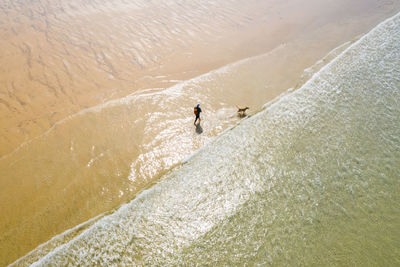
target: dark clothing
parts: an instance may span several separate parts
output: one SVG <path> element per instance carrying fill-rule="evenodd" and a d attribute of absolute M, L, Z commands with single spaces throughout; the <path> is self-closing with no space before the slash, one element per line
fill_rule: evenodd
<path fill-rule="evenodd" d="M 195 112 L 196 119 L 197 118 L 199 118 L 200 114 L 202 111 L 200 107 L 196 107 L 194 108 L 196 112 L 197 109 L 197 113 Z"/>
<path fill-rule="evenodd" d="M 201 118 L 200 120 L 200 114 L 202 111 L 200 107 L 199 106 L 198 104 L 195 108 L 194 106 L 194 112 L 195 116 L 196 116 L 194 121 L 194 125 L 196 125 L 196 121 L 199 120 L 199 123 L 198 126 L 200 123 Z"/>

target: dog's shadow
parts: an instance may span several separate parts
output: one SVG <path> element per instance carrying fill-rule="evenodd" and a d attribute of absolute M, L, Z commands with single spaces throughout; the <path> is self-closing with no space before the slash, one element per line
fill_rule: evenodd
<path fill-rule="evenodd" d="M 238 112 L 237 115 L 240 119 L 241 118 L 247 117 L 247 114 L 246 113 Z"/>
<path fill-rule="evenodd" d="M 199 134 L 203 133 L 203 129 L 200 124 L 199 122 L 197 125 L 196 123 L 196 133 Z"/>

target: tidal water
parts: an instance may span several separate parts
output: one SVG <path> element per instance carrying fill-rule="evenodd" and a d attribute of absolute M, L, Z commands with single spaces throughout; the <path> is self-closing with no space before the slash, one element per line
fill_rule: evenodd
<path fill-rule="evenodd" d="M 236 126 L 226 129 L 217 138 L 199 145 L 200 150 L 183 160 L 177 161 L 171 156 L 152 161 L 152 152 L 144 153 L 132 164 L 128 175 L 134 180 L 138 172 L 151 176 L 156 166 L 146 168 L 140 165 L 141 160 L 175 168 L 161 175 L 160 181 L 117 210 L 103 217 L 69 240 L 62 240 L 64 235 L 56 236 L 52 246 L 40 247 L 15 263 L 19 265 L 34 262 L 34 266 L 61 265 L 80 265 L 84 266 L 163 265 L 305 265 L 398 266 L 400 262 L 400 33 L 400 14 L 380 24 L 352 45 L 319 71 L 299 89 L 288 93 L 265 105 L 262 111 L 239 122 Z M 149 92 L 156 107 L 172 98 L 169 104 L 174 105 L 173 97 L 180 97 L 190 86 L 186 83 L 168 90 L 168 97 L 157 91 Z M 212 75 L 233 75 L 236 68 L 256 67 L 255 62 L 250 60 L 218 71 Z M 122 120 L 142 105 L 137 105 L 131 109 L 110 103 L 110 108 Z M 112 153 L 100 152 L 94 146 L 92 158 L 88 158 L 88 167 L 99 164 Z M 158 135 L 151 142 L 167 139 L 177 121 L 166 127 L 161 127 Z M 185 143 L 173 144 L 167 148 L 160 141 L 157 153 L 185 149 Z M 121 151 L 124 147 L 124 130 L 111 129 L 121 136 Z M 78 145 L 73 143 L 59 144 L 73 151 Z M 101 113 L 102 109 L 89 117 L 86 126 Z M 206 75 L 195 82 L 209 82 L 213 80 Z M 221 107 L 220 116 L 227 118 L 230 113 Z M 184 110 L 176 107 L 176 120 Z M 219 118 L 210 116 L 209 127 Z M 132 96 L 128 101 L 140 101 L 141 97 Z M 221 131 L 219 124 L 215 122 L 215 131 Z M 83 129 L 76 134 L 86 134 Z"/>

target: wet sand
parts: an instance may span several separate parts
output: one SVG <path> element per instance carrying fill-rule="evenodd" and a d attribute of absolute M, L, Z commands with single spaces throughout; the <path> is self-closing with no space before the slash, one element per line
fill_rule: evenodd
<path fill-rule="evenodd" d="M 244 9 L 239 2 L 225 8 L 224 3 L 212 5 L 207 2 L 199 6 L 164 4 L 157 8 L 144 2 L 133 6 L 121 3 L 110 6 L 95 2 L 76 1 L 68 4 L 56 1 L 44 2 L 37 1 L 31 4 L 2 3 L 1 14 L 2 20 L 0 45 L 2 66 L 0 70 L 1 97 L 0 114 L 2 129 L 0 137 L 0 157 L 13 151 L 20 145 L 45 132 L 57 122 L 79 111 L 126 95 L 142 88 L 167 87 L 172 85 L 153 77 L 166 76 L 173 80 L 187 79 L 237 60 L 266 52 L 284 42 L 291 41 L 298 35 L 309 32 L 315 27 L 337 22 L 346 23 L 345 19 L 351 20 L 353 15 L 360 19 L 367 14 L 369 24 L 359 25 L 359 34 L 375 24 L 374 12 L 395 9 L 392 2 L 368 1 L 361 3 L 344 4 L 327 1 L 321 3 L 294 1 L 284 4 L 274 0 L 260 6 L 250 2 Z M 299 6 L 308 11 L 298 12 Z M 332 40 L 344 38 L 331 36 Z M 207 16 L 208 11 L 216 16 Z M 351 33 L 344 33 L 352 38 Z"/>
<path fill-rule="evenodd" d="M 0 215 L 0 266 L 12 262 L 53 236 L 133 198 L 135 193 L 152 183 L 163 173 L 224 129 L 237 121 L 236 117 L 221 121 L 213 118 L 212 110 L 235 114 L 234 104 L 248 105 L 255 110 L 290 87 L 298 87 L 305 79 L 303 71 L 336 47 L 364 33 L 381 21 L 397 12 L 400 4 L 387 1 L 361 1 L 343 1 L 287 1 L 248 2 L 243 8 L 240 1 L 201 4 L 168 2 L 156 3 L 116 1 L 113 5 L 97 1 L 71 1 L 67 3 L 55 1 L 27 3 L 3 2 L 0 7 L 0 87 L 0 178 Z M 127 107 L 120 107 L 118 103 L 112 108 L 92 113 L 83 111 L 132 94 L 140 98 L 141 91 L 149 88 L 158 93 L 176 84 L 237 61 L 266 53 L 260 73 L 245 74 L 246 70 L 241 70 L 241 79 L 231 79 L 227 82 L 217 80 L 216 85 L 204 83 L 200 89 L 208 111 L 204 118 L 204 132 L 201 137 L 191 135 L 192 128 L 173 128 L 181 114 L 189 127 L 192 122 L 191 105 L 196 103 L 196 90 L 188 97 L 160 107 L 162 112 L 169 108 L 176 110 L 184 108 L 176 114 L 172 112 L 167 117 L 148 115 L 154 113 L 160 102 L 150 104 L 153 98 L 149 95 Z M 266 81 L 265 87 L 257 88 L 246 77 Z M 171 119 L 171 125 L 165 125 L 167 119 Z M 179 139 L 180 134 L 191 137 Z M 183 116 L 185 105 L 189 111 Z M 215 90 L 206 93 L 213 85 Z"/>

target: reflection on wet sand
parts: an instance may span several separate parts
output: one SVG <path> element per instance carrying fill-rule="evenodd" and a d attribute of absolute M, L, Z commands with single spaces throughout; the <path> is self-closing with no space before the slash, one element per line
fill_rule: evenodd
<path fill-rule="evenodd" d="M 18 145 L 44 132 L 61 119 L 80 110 L 127 94 L 145 86 L 160 86 L 163 82 L 151 75 L 171 66 L 170 57 L 197 41 L 220 35 L 224 28 L 240 27 L 252 20 L 247 11 L 235 13 L 235 6 L 225 6 L 221 3 L 204 1 L 195 4 L 170 1 L 162 1 L 156 4 L 145 1 L 115 1 L 111 2 L 99 1 L 52 1 L 6 1 L 1 4 L 1 42 L 1 62 L 8 62 L 0 68 L 2 93 L 0 109 L 1 123 L 3 130 L 0 136 L 0 157 L 15 149 Z M 175 66 L 169 71 L 160 71 L 166 76 L 181 70 L 181 66 Z M 188 52 L 183 60 L 192 57 Z M 209 12 L 216 14 L 210 17 Z"/>
<path fill-rule="evenodd" d="M 0 124 L 0 265 L 10 263 L 57 234 L 102 213 L 113 209 L 156 180 L 165 172 L 237 120 L 234 105 L 241 103 L 257 108 L 289 87 L 295 87 L 303 70 L 338 45 L 367 30 L 399 8 L 399 4 L 381 5 L 380 1 L 327 1 L 323 6 L 316 0 L 307 2 L 307 8 L 299 12 L 304 1 L 247 1 L 244 7 L 242 1 L 128 1 L 78 0 L 68 1 L 1 1 L 0 6 Z M 191 107 L 199 101 L 203 103 L 207 111 L 202 122 L 194 131 Z M 238 60 L 265 53 L 264 56 L 234 68 L 233 73 L 223 69 L 202 76 L 198 76 Z"/>

